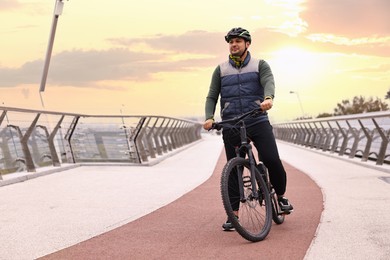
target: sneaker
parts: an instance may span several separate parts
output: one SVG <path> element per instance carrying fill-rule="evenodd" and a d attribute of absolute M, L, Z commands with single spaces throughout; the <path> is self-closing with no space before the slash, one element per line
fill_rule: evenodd
<path fill-rule="evenodd" d="M 226 222 L 222 225 L 223 230 L 226 231 L 234 231 L 235 229 L 230 220 L 229 221 L 229 217 Z M 238 216 L 235 217 L 238 219 Z"/>
<path fill-rule="evenodd" d="M 235 229 L 229 219 L 222 225 L 223 230 L 226 231 L 234 231 Z"/>
<path fill-rule="evenodd" d="M 291 213 L 293 210 L 293 206 L 292 206 L 287 198 L 282 196 L 278 198 L 278 202 L 282 211 L 287 214 Z"/>

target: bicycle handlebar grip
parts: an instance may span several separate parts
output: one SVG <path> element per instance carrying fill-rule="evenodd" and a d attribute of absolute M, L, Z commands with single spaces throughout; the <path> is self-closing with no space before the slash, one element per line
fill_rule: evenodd
<path fill-rule="evenodd" d="M 212 126 L 212 128 L 210 129 L 221 130 L 222 128 L 222 126 L 221 125 L 217 123 L 213 123 Z"/>

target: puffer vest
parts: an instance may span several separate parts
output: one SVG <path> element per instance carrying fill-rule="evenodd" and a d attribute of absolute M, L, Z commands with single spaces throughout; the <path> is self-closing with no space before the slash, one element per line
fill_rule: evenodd
<path fill-rule="evenodd" d="M 234 62 L 229 57 L 229 60 L 219 65 L 220 66 L 221 80 L 221 93 L 220 91 L 221 98 L 220 102 L 221 106 L 221 116 L 222 120 L 230 119 L 260 107 L 260 103 L 264 100 L 264 89 L 260 82 L 259 75 L 259 64 L 260 60 L 251 58 L 249 51 L 240 69 L 236 67 Z M 249 118 L 245 121 L 247 126 L 263 121 L 268 120 L 267 114 L 263 114 L 255 118 Z"/>

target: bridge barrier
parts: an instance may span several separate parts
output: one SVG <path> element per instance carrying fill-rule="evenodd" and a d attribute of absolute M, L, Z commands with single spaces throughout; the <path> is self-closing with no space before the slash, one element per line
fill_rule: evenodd
<path fill-rule="evenodd" d="M 0 181 L 3 174 L 23 171 L 35 172 L 37 167 L 52 166 L 60 166 L 64 163 L 99 162 L 112 162 L 131 163 L 140 165 L 154 158 L 165 155 L 185 145 L 201 139 L 201 124 L 193 121 L 161 116 L 137 115 L 90 115 L 6 107 L 0 107 Z"/>
<path fill-rule="evenodd" d="M 377 165 L 390 164 L 390 147 L 388 146 L 390 133 L 390 111 L 375 112 L 351 115 L 312 119 L 300 120 L 273 124 L 275 137 L 278 139 L 289 142 L 327 152 L 336 153 L 341 156 L 349 156 L 350 158 L 359 157 L 362 161 L 366 161 L 370 160 L 375 161 Z"/>

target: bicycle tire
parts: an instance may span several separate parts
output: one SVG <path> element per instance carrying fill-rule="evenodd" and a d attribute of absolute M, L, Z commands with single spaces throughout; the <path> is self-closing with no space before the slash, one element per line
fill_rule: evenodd
<path fill-rule="evenodd" d="M 279 225 L 283 223 L 285 218 L 285 214 L 281 214 L 280 204 L 279 206 L 277 195 L 270 181 L 269 177 L 268 170 L 262 162 L 260 162 L 257 166 L 257 168 L 263 177 L 265 182 L 266 182 L 269 189 L 272 205 L 272 218 L 275 223 Z"/>
<path fill-rule="evenodd" d="M 266 184 L 261 176 L 259 171 L 255 168 L 256 187 L 259 192 L 259 198 L 255 199 L 252 195 L 252 185 L 249 184 L 248 177 L 243 176 L 250 176 L 250 165 L 248 160 L 240 157 L 236 157 L 232 159 L 225 165 L 222 173 L 220 186 L 222 199 L 225 210 L 229 219 L 236 230 L 243 238 L 253 242 L 264 240 L 270 231 L 272 223 L 272 211 L 271 198 Z M 240 201 L 239 194 L 238 197 L 233 195 L 229 196 L 229 187 L 232 194 L 231 183 L 237 180 L 237 166 L 242 170 L 242 178 L 247 178 L 243 185 L 246 201 Z M 236 216 L 232 205 L 239 203 L 238 219 Z"/>

